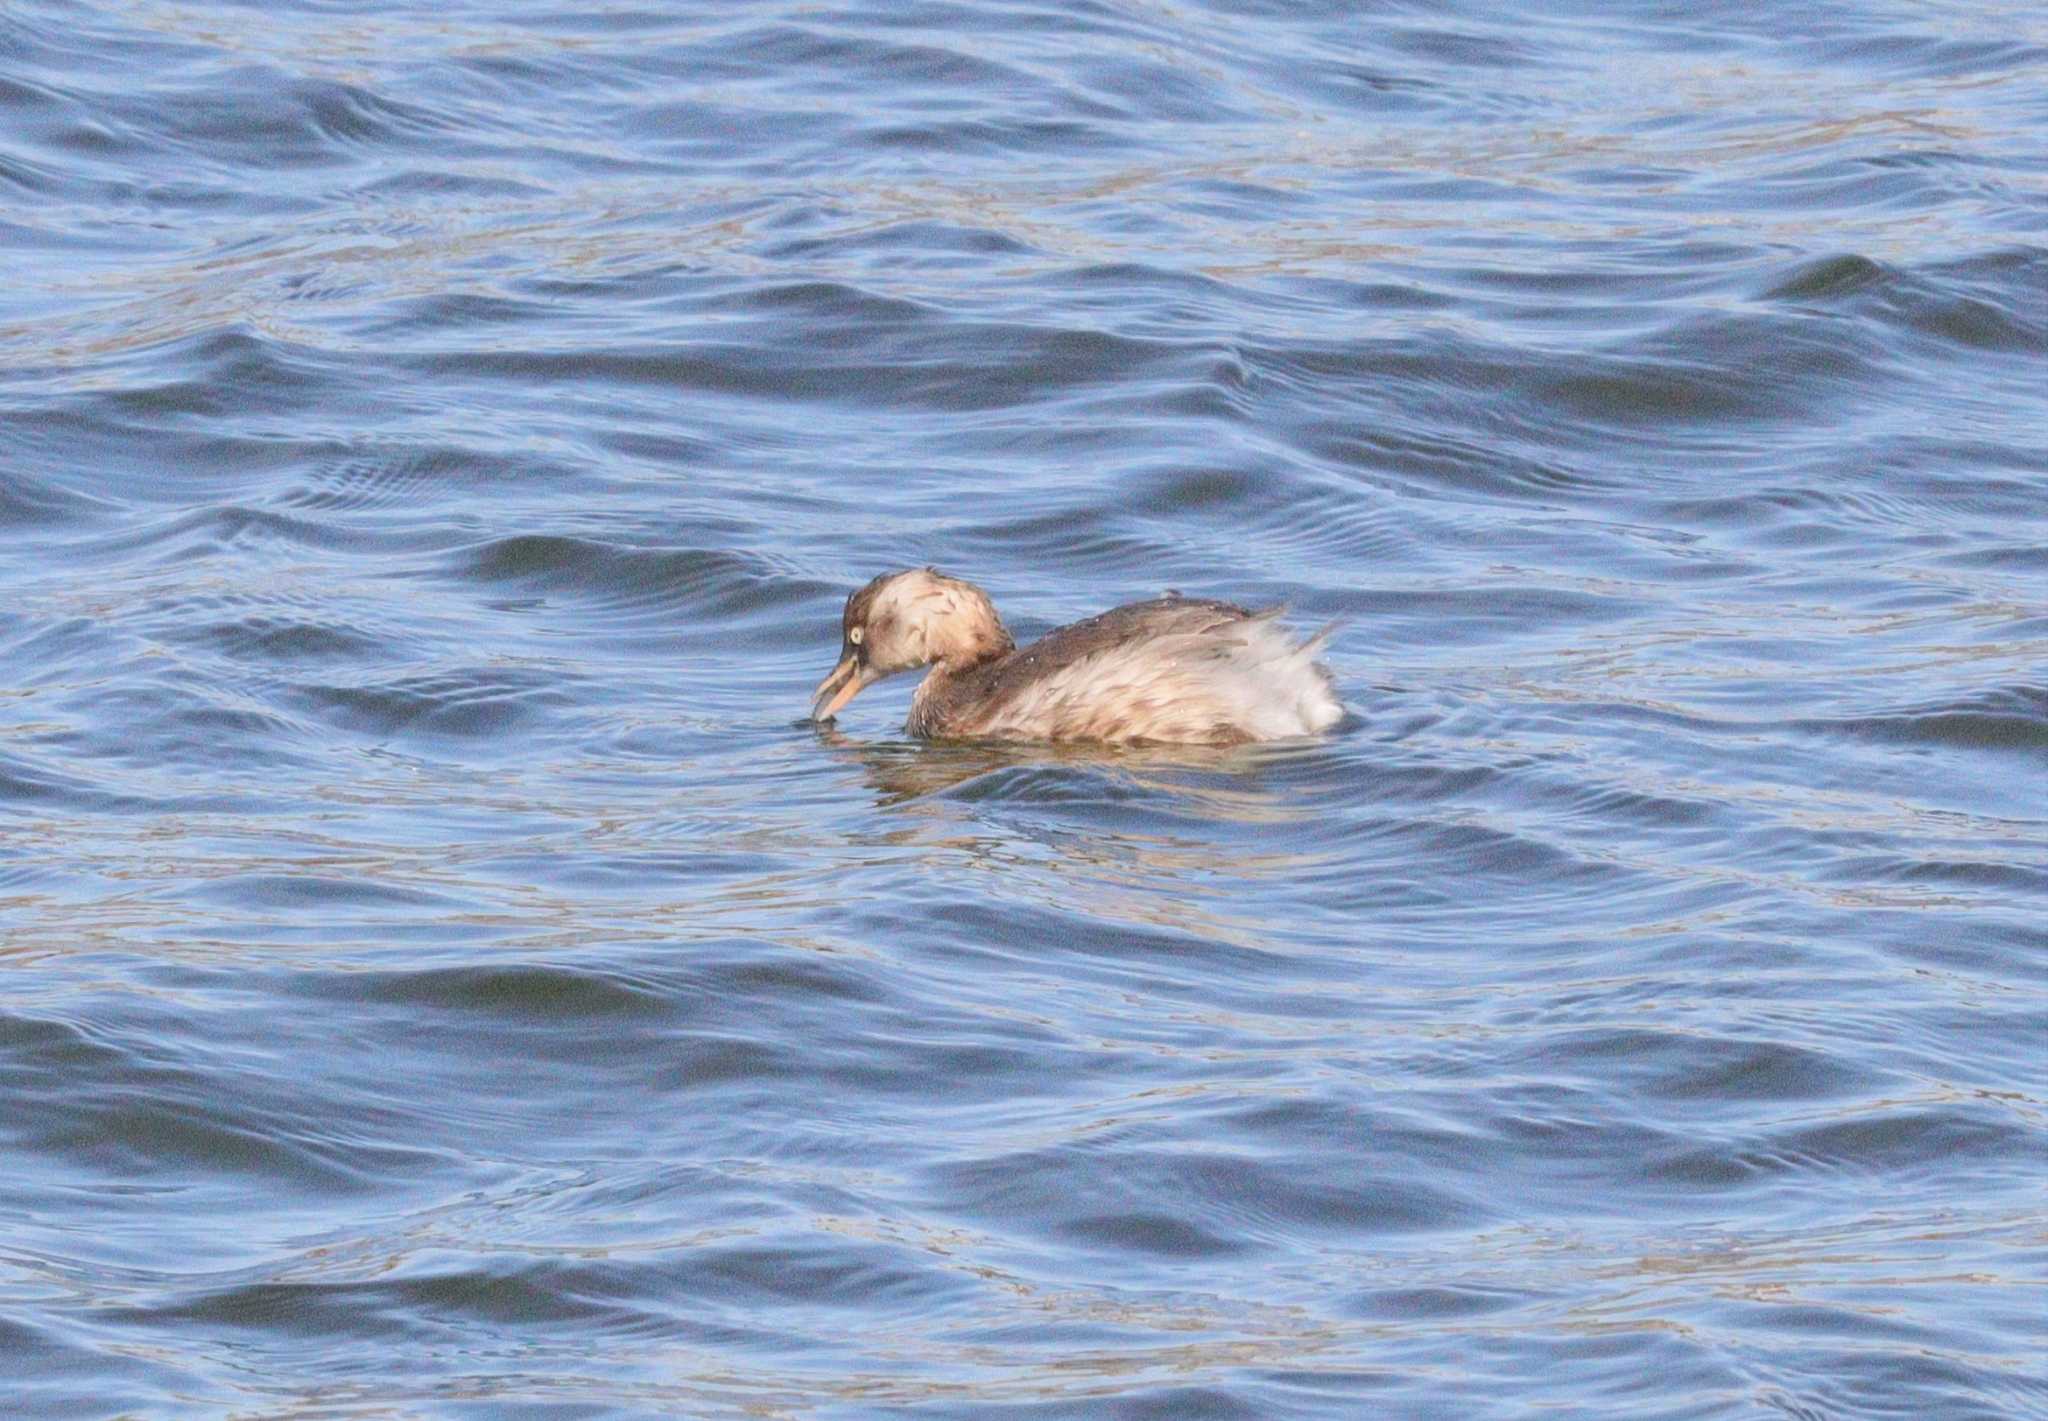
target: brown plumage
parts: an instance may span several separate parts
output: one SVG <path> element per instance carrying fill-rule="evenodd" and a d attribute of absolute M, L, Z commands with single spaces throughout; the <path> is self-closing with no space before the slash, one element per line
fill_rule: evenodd
<path fill-rule="evenodd" d="M 928 665 L 932 668 L 915 693 L 907 730 L 920 737 L 1122 742 L 1140 741 L 1224 745 L 1316 733 L 1335 723 L 1342 715 L 1328 671 L 1313 659 L 1330 630 L 1298 643 L 1277 626 L 1278 608 L 1256 613 L 1228 602 L 1173 596 L 1126 605 L 1056 630 L 1020 651 L 980 588 L 930 568 L 882 574 L 850 596 L 842 617 L 842 659 L 815 693 L 813 717 L 828 720 L 865 686 L 897 672 Z"/>

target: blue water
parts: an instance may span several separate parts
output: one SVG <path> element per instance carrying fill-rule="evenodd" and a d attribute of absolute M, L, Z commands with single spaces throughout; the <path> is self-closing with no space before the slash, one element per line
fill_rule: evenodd
<path fill-rule="evenodd" d="M 2048 16 L 2026 5 L 939 4 L 552 5 L 516 0 L 15 0 L 0 15 L 0 1413 L 9 1417 L 468 1418 L 2042 1418 L 2048 1401 Z M 1350 714 L 1328 739 L 1213 754 L 917 744 L 901 736 L 908 681 L 871 690 L 829 729 L 800 718 L 836 653 L 842 598 L 877 571 L 926 561 L 984 584 L 1020 637 L 1167 587 L 1343 622 L 1329 655 Z"/>

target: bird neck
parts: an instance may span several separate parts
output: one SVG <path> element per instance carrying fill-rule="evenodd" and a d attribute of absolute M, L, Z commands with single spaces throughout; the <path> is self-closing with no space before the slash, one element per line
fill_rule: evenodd
<path fill-rule="evenodd" d="M 1015 650 L 1015 643 L 1000 621 L 990 617 L 957 620 L 947 627 L 944 638 L 935 638 L 932 647 L 932 671 L 926 680 L 943 675 L 959 675 L 998 660 Z"/>
<path fill-rule="evenodd" d="M 960 713 L 976 699 L 976 673 L 998 664 L 1015 650 L 1014 643 L 998 626 L 999 640 L 983 643 L 972 657 L 960 651 L 933 663 L 913 693 L 908 729 L 915 735 L 943 735 L 954 729 Z"/>

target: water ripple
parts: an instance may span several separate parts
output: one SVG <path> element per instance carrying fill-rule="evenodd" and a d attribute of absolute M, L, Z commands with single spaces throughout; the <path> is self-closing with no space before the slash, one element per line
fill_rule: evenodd
<path fill-rule="evenodd" d="M 2040 26 L 2018 11 L 1628 7 L 1410 12 L 1267 4 L 542 9 L 23 0 L 0 19 L 0 237 L 23 274 L 0 294 L 0 965 L 1 1138 L 0 1355 L 20 1415 L 386 1414 L 1444 1416 L 1547 1407 L 1583 1417 L 2048 1416 L 2032 1275 L 2048 1121 L 2040 1039 L 2047 739 Z M 1165 588 L 1273 605 L 1329 642 L 1347 718 L 1321 741 L 1218 751 L 922 744 L 901 737 L 908 681 L 872 688 L 830 728 L 802 720 L 853 586 L 922 561 L 984 582 L 1019 637 Z"/>

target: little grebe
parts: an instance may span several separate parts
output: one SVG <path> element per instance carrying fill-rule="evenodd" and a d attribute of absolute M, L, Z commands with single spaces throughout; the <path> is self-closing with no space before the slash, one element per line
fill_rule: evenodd
<path fill-rule="evenodd" d="M 932 666 L 914 694 L 907 730 L 915 736 L 1226 745 L 1312 734 L 1328 728 L 1343 715 L 1328 670 L 1313 659 L 1332 629 L 1298 643 L 1275 624 L 1280 608 L 1255 612 L 1226 602 L 1178 596 L 1129 604 L 1053 631 L 1019 651 L 982 589 L 928 568 L 881 574 L 850 596 L 842 616 L 842 658 L 814 694 L 813 720 L 829 720 L 865 686 L 901 671 Z"/>

